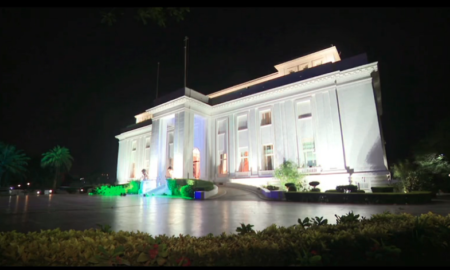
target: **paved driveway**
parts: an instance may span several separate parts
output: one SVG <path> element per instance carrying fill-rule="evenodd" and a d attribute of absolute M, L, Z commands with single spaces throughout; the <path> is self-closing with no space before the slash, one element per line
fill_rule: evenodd
<path fill-rule="evenodd" d="M 195 236 L 203 236 L 209 233 L 218 234 L 223 232 L 234 233 L 236 228 L 242 223 L 255 225 L 255 230 L 261 230 L 274 223 L 281 226 L 289 226 L 297 223 L 297 219 L 306 217 L 323 216 L 328 219 L 331 223 L 335 223 L 335 214 L 341 215 L 353 211 L 364 216 L 368 216 L 385 211 L 419 214 L 431 211 L 446 215 L 450 213 L 450 201 L 440 201 L 429 205 L 413 206 L 332 204 L 304 203 L 268 201 L 262 200 L 255 193 L 221 186 L 221 193 L 211 200 L 202 201 L 138 196 L 115 197 L 92 196 L 77 194 L 70 194 L 64 195 L 56 194 L 48 196 L 27 195 L 0 197 L 0 231 L 16 230 L 22 232 L 59 228 L 63 230 L 73 229 L 82 230 L 96 227 L 96 224 L 110 224 L 114 230 L 137 230 L 156 235 L 161 234 L 171 235 L 188 234 Z"/>

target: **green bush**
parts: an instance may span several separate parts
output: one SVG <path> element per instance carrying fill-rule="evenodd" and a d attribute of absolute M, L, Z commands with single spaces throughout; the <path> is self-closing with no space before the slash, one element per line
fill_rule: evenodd
<path fill-rule="evenodd" d="M 390 193 L 394 192 L 394 187 L 392 186 L 382 186 L 378 187 L 371 187 L 372 192 L 375 193 Z"/>
<path fill-rule="evenodd" d="M 97 187 L 93 193 L 96 195 L 111 196 L 119 196 L 126 193 L 125 187 L 123 185 L 115 186 L 111 186 L 105 185 L 103 186 Z"/>
<path fill-rule="evenodd" d="M 162 235 L 153 237 L 146 233 L 140 232 L 111 231 L 105 226 L 100 230 L 71 231 L 49 230 L 24 234 L 13 231 L 0 233 L 0 265 L 7 266 L 181 266 L 350 266 L 450 266 L 449 246 L 450 238 L 450 215 L 444 217 L 430 213 L 416 217 L 408 214 L 397 215 L 388 213 L 375 215 L 366 219 L 350 212 L 350 214 L 336 217 L 339 224 L 330 224 L 322 218 L 299 219 L 299 224 L 288 227 L 270 226 L 261 231 L 253 231 L 251 224 L 241 224 L 239 234 L 222 234 L 218 236 L 209 235 L 202 237 L 194 237 L 187 235 L 172 236 Z"/>
<path fill-rule="evenodd" d="M 318 188 L 314 188 L 309 191 L 311 192 L 320 192 L 322 191 Z"/>
<path fill-rule="evenodd" d="M 141 181 L 137 180 L 132 180 L 130 183 L 125 186 L 126 193 L 129 194 L 137 194 L 139 193 Z"/>
<path fill-rule="evenodd" d="M 182 189 L 180 190 L 182 198 L 183 197 L 190 198 L 194 198 L 194 190 L 192 186 L 190 185 L 186 185 L 180 188 Z"/>
<path fill-rule="evenodd" d="M 214 185 L 212 182 L 203 180 L 188 180 L 189 183 L 188 184 L 193 186 L 194 190 L 197 190 L 202 189 L 205 191 L 210 191 L 214 189 Z"/>
<path fill-rule="evenodd" d="M 181 196 L 181 187 L 187 185 L 187 180 L 185 179 L 169 179 L 167 180 L 168 186 L 168 188 L 173 196 Z"/>
<path fill-rule="evenodd" d="M 293 183 L 300 189 L 304 188 L 304 184 L 303 181 L 305 177 L 305 175 L 299 173 L 297 163 L 292 161 L 284 161 L 279 167 L 275 169 L 274 176 L 280 181 L 280 185 L 283 187 L 287 183 Z"/>
<path fill-rule="evenodd" d="M 333 190 L 326 190 L 325 193 L 343 193 L 343 191 Z"/>

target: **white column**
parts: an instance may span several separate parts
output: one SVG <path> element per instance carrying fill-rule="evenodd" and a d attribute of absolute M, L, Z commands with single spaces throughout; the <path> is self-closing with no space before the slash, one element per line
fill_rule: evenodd
<path fill-rule="evenodd" d="M 183 178 L 193 178 L 193 147 L 194 125 L 194 115 L 192 111 L 186 110 L 184 113 L 184 125 L 183 148 L 183 175 L 182 173 Z"/>
<path fill-rule="evenodd" d="M 234 178 L 236 174 L 236 147 L 237 149 L 236 142 L 236 135 L 235 118 L 233 114 L 228 116 L 228 120 L 229 124 L 228 129 L 228 134 L 227 134 L 229 139 L 228 156 L 229 162 L 228 160 L 229 168 L 229 174 L 231 178 Z"/>
<path fill-rule="evenodd" d="M 149 178 L 152 180 L 156 180 L 158 176 L 158 163 L 159 145 L 160 137 L 159 133 L 160 127 L 160 119 L 152 121 L 152 134 L 151 138 L 150 157 L 150 161 Z"/>

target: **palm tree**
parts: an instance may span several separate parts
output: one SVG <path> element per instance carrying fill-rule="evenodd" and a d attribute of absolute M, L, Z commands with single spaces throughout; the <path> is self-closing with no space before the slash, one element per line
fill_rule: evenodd
<path fill-rule="evenodd" d="M 25 177 L 27 170 L 26 166 L 28 165 L 27 161 L 30 159 L 24 154 L 22 150 L 17 150 L 14 146 L 10 145 L 0 142 L 0 187 L 2 184 L 2 178 L 5 174 L 9 174 L 14 175 L 20 177 Z"/>
<path fill-rule="evenodd" d="M 72 165 L 73 158 L 70 154 L 69 150 L 64 147 L 57 146 L 47 152 L 42 154 L 43 156 L 41 163 L 41 167 L 45 168 L 48 167 L 54 169 L 55 173 L 53 185 L 53 189 L 56 189 L 57 182 L 59 177 L 60 173 L 63 172 L 69 171 Z"/>

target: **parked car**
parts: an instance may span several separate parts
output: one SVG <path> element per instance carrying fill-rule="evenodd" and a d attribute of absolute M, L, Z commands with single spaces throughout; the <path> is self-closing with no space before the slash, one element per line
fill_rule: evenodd
<path fill-rule="evenodd" d="M 93 186 L 85 186 L 79 189 L 79 193 L 88 193 L 90 189 L 92 189 L 95 187 Z"/>

